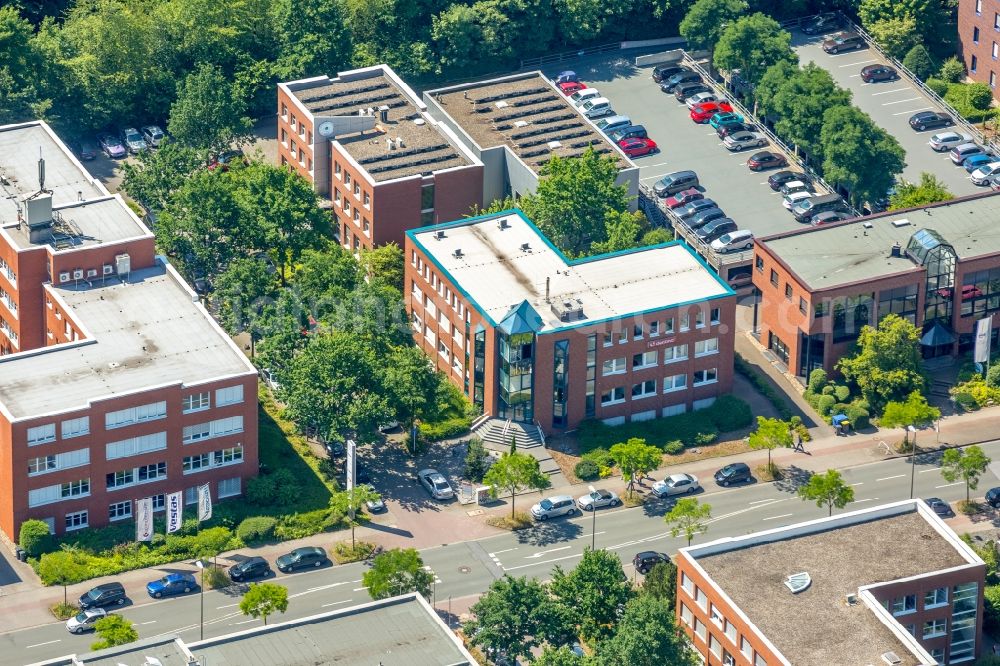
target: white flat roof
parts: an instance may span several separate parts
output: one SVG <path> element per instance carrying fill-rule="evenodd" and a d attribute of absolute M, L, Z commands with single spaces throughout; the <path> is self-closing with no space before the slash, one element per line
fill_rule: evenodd
<path fill-rule="evenodd" d="M 496 325 L 514 308 L 526 300 L 542 319 L 541 333 L 576 327 L 731 295 L 733 291 L 687 247 L 677 242 L 580 260 L 567 260 L 520 211 L 516 210 L 407 232 L 410 237 L 480 312 Z M 551 308 L 568 301 L 583 310 L 583 317 L 566 323 Z M 546 302 L 547 279 L 549 298 Z"/>
<path fill-rule="evenodd" d="M 252 365 L 221 330 L 173 268 L 160 259 L 155 267 L 132 272 L 126 282 L 116 276 L 93 286 L 47 286 L 55 298 L 62 301 L 86 335 L 84 340 L 0 357 L 0 407 L 13 420 L 85 408 L 92 401 L 177 383 L 191 385 L 232 376 L 257 374 Z"/>

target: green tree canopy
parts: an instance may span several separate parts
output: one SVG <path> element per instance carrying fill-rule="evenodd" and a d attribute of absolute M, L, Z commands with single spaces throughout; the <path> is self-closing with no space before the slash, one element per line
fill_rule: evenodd
<path fill-rule="evenodd" d="M 178 87 L 177 98 L 171 106 L 167 130 L 182 145 L 194 148 L 221 151 L 229 148 L 231 144 L 246 142 L 250 135 L 251 123 L 248 117 L 246 100 L 238 94 L 219 68 L 212 65 L 203 63 L 183 80 Z"/>
<path fill-rule="evenodd" d="M 631 438 L 626 442 L 613 445 L 609 450 L 609 454 L 621 471 L 623 477 L 627 482 L 627 491 L 630 495 L 634 490 L 635 476 L 643 477 L 650 472 L 658 468 L 662 461 L 662 449 L 646 444 L 645 440 L 638 438 Z"/>
<path fill-rule="evenodd" d="M 231 336 L 248 329 L 256 336 L 257 320 L 263 310 L 276 294 L 275 280 L 266 263 L 256 258 L 239 257 L 233 260 L 218 277 L 215 282 L 213 296 L 217 304 L 219 322 Z"/>
<path fill-rule="evenodd" d="M 547 475 L 541 472 L 539 466 L 539 461 L 531 455 L 515 452 L 510 452 L 502 455 L 491 467 L 484 477 L 483 482 L 489 486 L 491 496 L 496 497 L 500 490 L 509 492 L 511 497 L 511 517 L 515 515 L 515 499 L 516 493 L 529 488 L 540 490 L 550 487 L 551 483 Z"/>
<path fill-rule="evenodd" d="M 385 383 L 390 408 L 405 431 L 409 431 L 417 418 L 423 421 L 435 420 L 439 408 L 437 398 L 442 386 L 447 379 L 431 365 L 422 350 L 413 346 L 400 346 L 392 350 L 385 365 Z"/>
<path fill-rule="evenodd" d="M 922 171 L 919 184 L 904 182 L 896 187 L 896 191 L 890 198 L 889 210 L 896 210 L 923 206 L 929 204 L 953 199 L 955 197 L 938 178 L 932 174 Z"/>
<path fill-rule="evenodd" d="M 771 454 L 772 450 L 780 447 L 789 449 L 793 444 L 792 429 L 791 424 L 776 418 L 769 418 L 757 416 L 757 428 L 749 437 L 748 444 L 751 449 L 757 450 L 766 449 L 768 453 L 768 470 L 772 469 Z"/>
<path fill-rule="evenodd" d="M 425 597 L 430 597 L 434 574 L 426 570 L 422 559 L 417 550 L 412 548 L 402 549 L 397 548 L 385 551 L 374 558 L 371 568 L 364 573 L 362 582 L 373 599 L 377 600 L 412 592 L 416 592 Z"/>
<path fill-rule="evenodd" d="M 16 5 L 7 4 L 0 8 L 0 125 L 24 121 L 47 116 L 52 102 L 43 98 L 44 92 L 39 86 L 39 76 L 46 67 L 44 56 L 33 39 L 33 26 L 20 16 Z"/>
<path fill-rule="evenodd" d="M 798 492 L 801 499 L 805 501 L 815 501 L 818 507 L 827 506 L 830 517 L 835 506 L 838 510 L 854 500 L 854 488 L 845 483 L 837 470 L 828 470 L 825 474 L 813 474 L 809 479 L 808 483 L 799 487 Z"/>
<path fill-rule="evenodd" d="M 358 523 L 358 517 L 368 502 L 375 502 L 381 500 L 381 495 L 370 485 L 357 485 L 351 490 L 338 491 L 332 494 L 330 500 L 330 507 L 333 512 L 342 516 L 351 526 L 352 551 L 355 547 L 355 528 Z"/>
<path fill-rule="evenodd" d="M 19 531 L 18 545 L 27 553 L 29 557 L 37 557 L 52 547 L 53 539 L 48 524 L 43 521 L 35 519 L 30 519 L 22 522 Z"/>
<path fill-rule="evenodd" d="M 924 44 L 918 43 L 911 48 L 903 58 L 902 63 L 905 67 L 920 79 L 924 80 L 932 76 L 936 69 L 935 63 L 930 53 Z"/>
<path fill-rule="evenodd" d="M 878 329 L 865 325 L 860 332 L 855 351 L 851 355 L 842 357 L 838 362 L 837 367 L 847 380 L 857 385 L 864 397 L 876 412 L 880 412 L 888 401 L 903 399 L 915 390 L 920 391 L 924 387 L 923 362 L 919 346 L 920 332 L 911 322 L 891 313 L 879 321 Z"/>
<path fill-rule="evenodd" d="M 273 68 L 279 80 L 292 80 L 314 75 L 319 72 L 332 73 L 346 69 L 345 65 L 351 61 L 353 54 L 352 34 L 347 24 L 345 3 L 341 0 L 274 0 L 271 4 L 271 13 L 274 18 L 280 53 Z"/>
<path fill-rule="evenodd" d="M 568 608 L 573 609 L 578 618 L 580 633 L 588 639 L 605 638 L 610 636 L 623 608 L 635 594 L 622 568 L 621 560 L 615 552 L 585 548 L 583 557 L 577 566 L 567 574 L 558 564 L 553 570 L 550 588 L 554 596 Z"/>
<path fill-rule="evenodd" d="M 156 150 L 143 151 L 132 161 L 128 161 L 122 164 L 123 186 L 128 195 L 155 213 L 161 211 L 169 205 L 172 196 L 195 171 L 204 165 L 207 156 L 205 152 L 184 146 L 166 138 Z"/>
<path fill-rule="evenodd" d="M 941 474 L 946 481 L 953 482 L 960 479 L 965 482 L 967 494 L 966 502 L 970 502 L 970 491 L 977 488 L 979 479 L 989 466 L 992 461 L 985 454 L 981 447 L 973 445 L 963 448 L 950 448 L 944 452 L 941 462 Z"/>
<path fill-rule="evenodd" d="M 360 264 L 368 280 L 377 280 L 402 291 L 404 278 L 404 259 L 402 249 L 394 241 L 370 250 L 362 249 L 360 257 Z"/>
<path fill-rule="evenodd" d="M 867 27 L 868 31 L 880 46 L 895 59 L 902 59 L 915 45 L 921 41 L 920 35 L 916 31 L 916 20 L 910 16 L 898 16 L 879 20 Z"/>
<path fill-rule="evenodd" d="M 847 188 L 850 193 L 850 201 L 856 206 L 881 199 L 894 184 L 897 176 L 905 168 L 905 153 L 897 140 L 875 124 L 868 115 L 853 106 L 841 106 L 828 109 L 823 115 L 821 137 L 824 158 L 823 169 L 824 177 L 829 181 Z"/>
<path fill-rule="evenodd" d="M 667 663 L 673 666 L 694 666 L 700 663 L 688 640 L 675 624 L 676 610 L 669 601 L 649 595 L 640 595 L 628 601 L 618 623 L 614 636 L 600 646 L 601 661 L 608 666 L 660 666 Z"/>
<path fill-rule="evenodd" d="M 567 645 L 563 645 L 557 648 L 547 645 L 542 650 L 541 654 L 532 661 L 532 666 L 583 666 L 592 662 L 574 653 L 572 649 Z"/>
<path fill-rule="evenodd" d="M 909 20 L 913 21 L 914 41 L 921 41 L 926 44 L 933 50 L 942 49 L 949 39 L 949 26 L 954 30 L 954 22 L 951 17 L 953 6 L 948 2 L 941 0 L 862 0 L 856 9 L 863 27 L 874 35 L 873 30 L 877 30 L 879 24 L 892 21 Z"/>
<path fill-rule="evenodd" d="M 62 549 L 54 552 L 42 554 L 36 569 L 43 584 L 48 585 L 61 585 L 64 589 L 64 604 L 68 604 L 67 586 L 88 579 L 90 573 L 82 556 L 76 549 L 63 545 Z"/>
<path fill-rule="evenodd" d="M 664 520 L 670 527 L 671 536 L 675 538 L 682 535 L 686 538 L 689 547 L 695 536 L 699 533 L 707 531 L 708 527 L 708 521 L 711 515 L 711 506 L 707 504 L 700 504 L 696 498 L 682 498 L 677 500 L 669 512 L 665 515 Z"/>
<path fill-rule="evenodd" d="M 670 560 L 654 564 L 645 576 L 641 590 L 642 593 L 665 601 L 672 608 L 676 605 L 677 566 Z"/>
<path fill-rule="evenodd" d="M 891 401 L 887 403 L 879 422 L 882 427 L 895 427 L 920 426 L 939 419 L 942 414 L 939 409 L 928 404 L 927 399 L 918 391 L 912 391 L 905 402 Z M 908 431 L 906 431 L 906 440 L 908 443 Z"/>
<path fill-rule="evenodd" d="M 726 28 L 749 10 L 746 0 L 695 0 L 679 25 L 679 33 L 687 42 L 687 50 L 708 50 L 712 52 Z"/>
<path fill-rule="evenodd" d="M 127 644 L 138 640 L 138 634 L 132 622 L 120 615 L 112 614 L 97 620 L 94 625 L 94 630 L 99 639 L 91 644 L 91 650 L 96 651 Z"/>
<path fill-rule="evenodd" d="M 242 598 L 239 604 L 239 608 L 244 615 L 256 618 L 262 618 L 265 626 L 267 623 L 267 618 L 277 612 L 284 613 L 288 610 L 288 591 L 286 587 L 272 583 L 251 583 L 247 591 Z"/>
<path fill-rule="evenodd" d="M 789 32 L 781 28 L 780 24 L 772 18 L 758 12 L 748 16 L 744 16 L 727 25 L 719 38 L 713 54 L 713 62 L 716 68 L 728 72 L 738 69 L 742 77 L 753 85 L 758 84 L 766 71 L 779 62 L 786 62 L 792 65 L 798 65 L 798 57 L 791 48 L 791 36 Z"/>

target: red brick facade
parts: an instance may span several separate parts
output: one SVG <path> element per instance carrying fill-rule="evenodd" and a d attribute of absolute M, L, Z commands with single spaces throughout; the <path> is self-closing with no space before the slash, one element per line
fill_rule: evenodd
<path fill-rule="evenodd" d="M 997 96 L 997 79 L 1000 75 L 1000 8 L 994 0 L 958 0 L 958 36 L 959 56 L 965 64 L 968 76 L 974 81 L 986 83 L 994 89 L 994 97 Z"/>

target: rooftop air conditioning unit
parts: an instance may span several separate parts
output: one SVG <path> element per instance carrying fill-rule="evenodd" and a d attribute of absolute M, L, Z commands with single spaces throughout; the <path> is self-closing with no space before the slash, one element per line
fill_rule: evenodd
<path fill-rule="evenodd" d="M 507 229 L 510 226 L 507 221 L 506 218 L 500 218 L 498 221 L 498 228 L 501 230 Z"/>
<path fill-rule="evenodd" d="M 896 666 L 902 663 L 901 658 L 894 652 L 890 651 L 882 654 L 881 656 L 883 661 L 891 666 Z"/>
<path fill-rule="evenodd" d="M 863 223 L 863 227 L 866 229 L 870 229 L 873 228 L 873 224 L 871 222 L 867 221 Z"/>
<path fill-rule="evenodd" d="M 441 240 L 445 238 L 445 232 L 442 230 L 440 230 L 435 232 L 435 237 L 437 240 Z"/>
<path fill-rule="evenodd" d="M 857 595 L 852 593 L 845 596 L 845 601 L 848 606 L 852 606 L 857 604 L 858 600 Z"/>
<path fill-rule="evenodd" d="M 460 248 L 456 248 L 453 253 L 454 258 L 462 258 L 463 254 L 462 250 Z"/>
<path fill-rule="evenodd" d="M 68 272 L 62 272 L 60 273 L 59 274 L 59 279 L 60 283 L 64 282 L 68 282 L 70 279 L 70 273 Z"/>
<path fill-rule="evenodd" d="M 509 106 L 507 102 L 502 100 L 496 102 L 495 105 L 496 108 L 499 109 L 507 108 Z"/>
<path fill-rule="evenodd" d="M 531 248 L 529 243 L 522 243 L 520 246 L 520 250 L 526 252 L 530 252 Z"/>
<path fill-rule="evenodd" d="M 84 275 L 84 273 L 83 269 L 75 269 L 73 272 L 73 278 L 78 280 L 79 279 L 83 279 Z"/>
<path fill-rule="evenodd" d="M 528 125 L 529 123 L 523 120 L 519 120 L 514 122 L 514 126 L 518 128 L 522 128 Z"/>
<path fill-rule="evenodd" d="M 911 225 L 909 219 L 901 219 L 899 220 L 895 220 L 892 222 L 893 226 L 899 228 Z"/>
<path fill-rule="evenodd" d="M 114 266 L 105 264 L 102 268 L 102 274 L 105 275 L 109 275 L 113 274 L 114 270 Z"/>
<path fill-rule="evenodd" d="M 88 269 L 87 272 L 87 276 L 88 278 L 93 277 L 97 275 L 97 270 L 95 269 Z"/>

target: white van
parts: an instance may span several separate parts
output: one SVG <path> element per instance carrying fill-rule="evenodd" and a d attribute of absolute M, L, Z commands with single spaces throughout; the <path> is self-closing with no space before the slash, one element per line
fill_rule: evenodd
<path fill-rule="evenodd" d="M 571 95 L 569 99 L 573 105 L 579 107 L 586 101 L 589 99 L 600 97 L 600 94 L 598 90 L 593 88 L 584 88 Z"/>
<path fill-rule="evenodd" d="M 586 117 L 593 120 L 594 119 L 614 114 L 614 111 L 609 100 L 603 97 L 598 97 L 587 100 L 583 103 L 581 110 Z"/>
<path fill-rule="evenodd" d="M 752 248 L 754 241 L 754 237 L 752 231 L 748 230 L 737 230 L 728 233 L 711 242 L 711 246 L 712 250 L 718 253 L 726 253 L 739 250 L 748 250 Z"/>

